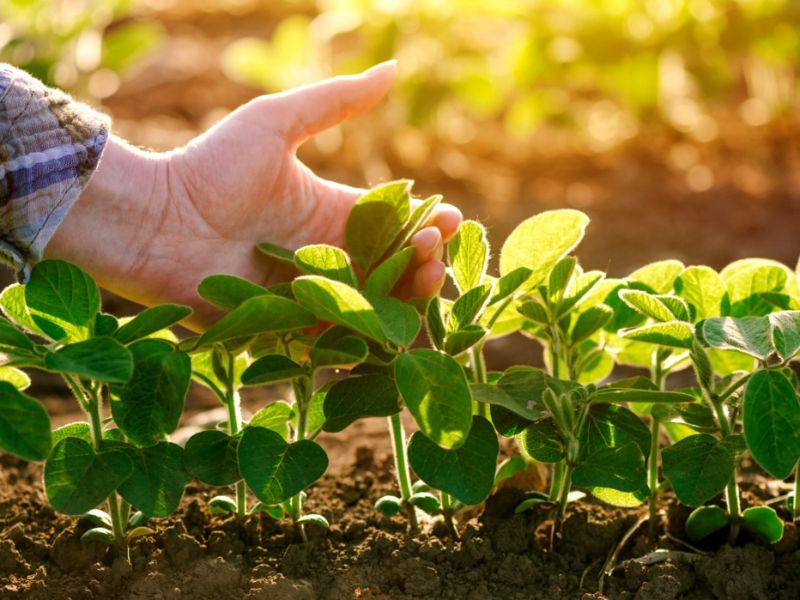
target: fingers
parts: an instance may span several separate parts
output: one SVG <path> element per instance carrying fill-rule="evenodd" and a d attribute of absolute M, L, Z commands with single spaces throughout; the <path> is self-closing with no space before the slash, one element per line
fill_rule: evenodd
<path fill-rule="evenodd" d="M 288 137 L 297 146 L 310 137 L 345 120 L 362 114 L 377 104 L 389 90 L 397 75 L 397 62 L 393 60 L 377 65 L 358 75 L 336 77 L 267 97 L 270 112 L 277 115 L 284 120 Z"/>
<path fill-rule="evenodd" d="M 445 264 L 439 260 L 431 260 L 418 267 L 414 274 L 410 291 L 411 297 L 427 298 L 432 297 L 439 293 L 445 281 Z"/>

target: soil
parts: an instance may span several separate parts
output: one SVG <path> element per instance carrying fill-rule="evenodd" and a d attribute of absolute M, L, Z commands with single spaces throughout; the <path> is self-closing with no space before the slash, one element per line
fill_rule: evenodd
<path fill-rule="evenodd" d="M 338 444 L 351 444 L 349 453 L 322 440 L 335 458 L 327 475 L 310 489 L 306 509 L 324 514 L 332 524 L 329 531 L 309 527 L 309 541 L 304 543 L 289 522 L 278 522 L 263 514 L 242 519 L 209 515 L 206 502 L 219 491 L 191 483 L 176 516 L 151 523 L 158 533 L 132 541 L 130 564 L 114 549 L 95 542 L 82 542 L 79 537 L 92 526 L 86 521 L 54 513 L 47 503 L 41 487 L 41 467 L 0 454 L 0 599 L 79 600 L 114 598 L 122 600 L 225 599 L 301 600 L 363 598 L 405 600 L 416 598 L 466 599 L 697 600 L 711 598 L 785 600 L 800 598 L 800 552 L 795 529 L 789 525 L 783 542 L 771 547 L 743 535 L 738 546 L 720 545 L 719 540 L 701 549 L 691 549 L 680 543 L 688 510 L 666 497 L 664 526 L 659 545 L 669 552 L 653 556 L 646 540 L 647 525 L 640 526 L 611 563 L 614 572 L 600 581 L 602 567 L 628 530 L 640 523 L 645 510 L 613 508 L 594 501 L 578 501 L 569 507 L 557 553 L 548 548 L 552 520 L 546 508 L 513 514 L 525 488 L 542 487 L 543 473 L 536 470 L 521 474 L 500 489 L 482 506 L 458 514 L 460 540 L 454 540 L 440 520 L 422 520 L 420 534 L 407 533 L 405 517 L 384 518 L 372 506 L 381 495 L 396 492 L 392 462 L 380 421 L 353 427 L 347 440 L 338 439 Z M 753 476 L 745 479 L 745 501 L 764 500 L 782 491 Z"/>

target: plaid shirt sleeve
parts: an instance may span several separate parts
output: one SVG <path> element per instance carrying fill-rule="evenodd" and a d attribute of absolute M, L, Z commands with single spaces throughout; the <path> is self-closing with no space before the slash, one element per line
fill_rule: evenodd
<path fill-rule="evenodd" d="M 17 269 L 20 279 L 26 280 L 32 266 L 41 259 L 46 245 L 87 183 L 97 165 L 107 139 L 110 124 L 107 117 L 72 99 L 62 92 L 47 87 L 26 73 L 8 65 L 0 64 L 0 260 Z"/>

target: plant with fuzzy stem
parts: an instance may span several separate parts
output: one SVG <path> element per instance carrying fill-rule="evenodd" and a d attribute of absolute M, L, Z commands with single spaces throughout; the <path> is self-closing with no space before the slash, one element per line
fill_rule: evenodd
<path fill-rule="evenodd" d="M 168 516 L 176 510 L 189 477 L 183 467 L 183 449 L 166 439 L 177 428 L 189 382 L 189 358 L 177 349 L 174 336 L 164 329 L 187 317 L 192 311 L 186 307 L 166 304 L 148 309 L 133 318 L 122 321 L 100 311 L 100 294 L 94 281 L 80 269 L 62 261 L 44 261 L 35 266 L 26 285 L 9 285 L 0 297 L 0 304 L 8 319 L 0 319 L 0 345 L 7 361 L 0 369 L 0 399 L 4 407 L 0 437 L 1 449 L 26 459 L 44 461 L 45 492 L 55 511 L 84 516 L 97 526 L 85 533 L 84 538 L 114 544 L 126 552 L 128 540 L 153 531 L 143 526 L 149 516 Z M 41 403 L 23 393 L 29 381 L 19 367 L 59 373 L 88 417 L 86 422 L 69 423 L 51 433 L 49 419 Z M 106 403 L 110 401 L 110 417 L 104 418 Z M 95 508 L 106 499 L 108 511 Z"/>

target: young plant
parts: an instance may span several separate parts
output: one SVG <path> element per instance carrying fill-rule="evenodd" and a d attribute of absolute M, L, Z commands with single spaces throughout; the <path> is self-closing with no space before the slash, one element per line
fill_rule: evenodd
<path fill-rule="evenodd" d="M 298 341 L 306 338 L 302 331 L 316 324 L 316 317 L 286 295 L 285 285 L 267 289 L 233 276 L 215 275 L 203 280 L 198 288 L 199 295 L 228 313 L 198 338 L 185 343 L 193 350 L 193 376 L 212 390 L 226 408 L 228 416 L 223 429 L 199 432 L 187 442 L 187 467 L 196 478 L 214 486 L 235 485 L 236 497 L 218 496 L 210 501 L 211 509 L 220 512 L 233 512 L 242 517 L 255 510 L 266 510 L 278 518 L 288 513 L 304 535 L 304 522 L 325 520 L 317 515 L 302 516 L 301 493 L 324 473 L 329 462 L 322 448 L 306 438 L 311 407 L 309 370 L 290 359 L 290 348 Z M 295 403 L 277 402 L 266 406 L 247 423 L 242 422 L 239 390 L 245 385 L 260 385 L 281 381 L 294 381 Z M 261 503 L 248 510 L 245 485 L 250 488 Z"/>
<path fill-rule="evenodd" d="M 742 410 L 741 388 L 754 378 L 757 385 L 766 385 L 766 393 L 760 388 L 751 389 L 749 407 L 749 429 L 769 438 L 772 429 L 763 423 L 782 413 L 791 414 L 792 402 L 797 402 L 792 384 L 786 385 L 777 370 L 792 356 L 783 356 L 791 350 L 791 344 L 781 349 L 783 360 L 771 365 L 769 359 L 774 350 L 771 319 L 786 326 L 778 326 L 776 338 L 793 337 L 791 316 L 764 316 L 778 306 L 791 301 L 791 295 L 783 293 L 792 285 L 785 268 L 757 261 L 733 264 L 718 274 L 706 267 L 690 267 L 680 273 L 673 283 L 677 296 L 625 291 L 619 294 L 627 304 L 651 319 L 650 323 L 621 332 L 624 338 L 657 345 L 686 354 L 694 367 L 700 401 L 667 409 L 659 406 L 651 412 L 655 422 L 679 422 L 687 427 L 672 431 L 674 445 L 662 451 L 663 471 L 679 499 L 690 506 L 700 506 L 724 490 L 728 513 L 717 507 L 702 507 L 695 511 L 687 524 L 687 533 L 692 540 L 700 539 L 730 524 L 729 541 L 735 541 L 741 523 L 772 542 L 781 537 L 782 525 L 772 509 L 741 512 L 736 471 L 742 452 L 752 445 L 768 464 L 782 472 L 786 469 L 785 462 L 775 463 L 757 443 L 754 432 L 750 441 L 738 434 L 737 424 Z M 797 460 L 791 416 L 782 433 L 789 435 L 785 460 L 793 461 L 784 477 L 793 469 Z M 781 407 L 775 412 L 765 409 L 774 403 Z M 754 358 L 762 367 L 753 371 Z M 716 313 L 740 316 L 710 316 Z M 684 304 L 677 304 L 676 299 L 685 299 Z"/>
<path fill-rule="evenodd" d="M 130 538 L 151 532 L 140 525 L 150 516 L 164 517 L 175 512 L 189 478 L 183 467 L 183 449 L 168 441 L 168 435 L 177 428 L 189 382 L 189 358 L 176 348 L 174 336 L 164 329 L 189 316 L 191 309 L 176 305 L 157 305 L 124 322 L 100 311 L 100 294 L 94 281 L 80 269 L 63 261 L 47 260 L 34 266 L 28 284 L 8 286 L 0 297 L 0 304 L 8 319 L 0 320 L 0 348 L 5 355 L 0 392 L 5 409 L 0 421 L 0 448 L 28 460 L 44 461 L 45 492 L 54 510 L 75 516 L 84 514 L 98 526 L 86 533 L 85 538 L 115 543 L 124 550 Z M 87 421 L 70 424 L 51 432 L 49 418 L 40 403 L 22 392 L 28 380 L 18 368 L 30 368 L 60 374 L 87 416 Z M 110 417 L 105 418 L 105 400 L 110 400 Z M 106 499 L 107 513 L 95 508 Z M 140 512 L 130 518 L 131 506 Z"/>

